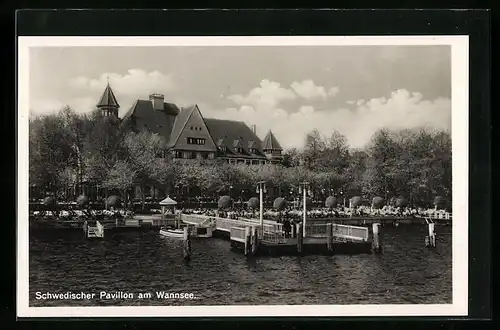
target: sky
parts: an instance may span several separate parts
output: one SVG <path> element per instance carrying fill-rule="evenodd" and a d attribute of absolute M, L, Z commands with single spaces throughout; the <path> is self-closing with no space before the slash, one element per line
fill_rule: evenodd
<path fill-rule="evenodd" d="M 130 47 L 86 47 L 42 47 L 30 48 L 29 88 L 30 112 L 36 115 L 53 113 L 68 105 L 80 114 L 94 110 L 108 80 L 120 105 L 120 116 L 124 115 L 136 99 L 147 99 L 150 93 L 165 94 L 165 101 L 184 106 L 197 104 L 204 117 L 244 121 L 249 125 L 256 125 L 257 133 L 261 138 L 271 129 L 285 149 L 294 147 L 302 148 L 306 134 L 314 129 L 329 137 L 335 130 L 346 136 L 351 148 L 363 147 L 379 128 L 396 129 L 426 127 L 451 130 L 451 59 L 450 46 L 236 46 L 198 47 L 194 46 Z"/>

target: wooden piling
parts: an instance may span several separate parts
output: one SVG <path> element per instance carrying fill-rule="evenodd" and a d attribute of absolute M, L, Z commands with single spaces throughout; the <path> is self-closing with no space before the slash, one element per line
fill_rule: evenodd
<path fill-rule="evenodd" d="M 326 232 L 327 248 L 329 252 L 332 252 L 333 250 L 333 228 L 332 223 L 327 223 L 326 226 Z"/>
<path fill-rule="evenodd" d="M 189 226 L 185 226 L 184 228 L 183 245 L 183 254 L 184 260 L 189 261 L 191 257 L 191 245 L 190 228 Z"/>
<path fill-rule="evenodd" d="M 251 238 L 252 236 L 251 245 L 251 253 L 252 255 L 256 255 L 258 247 L 259 241 L 258 237 L 259 233 L 258 228 L 254 226 L 252 229 Z"/>
<path fill-rule="evenodd" d="M 436 246 L 436 239 L 434 229 L 435 224 L 431 222 L 428 223 L 428 228 L 429 234 L 426 238 L 425 243 L 426 247 L 433 248 L 437 247 Z"/>
<path fill-rule="evenodd" d="M 244 252 L 245 256 L 248 256 L 251 250 L 251 236 L 250 227 L 245 227 L 245 241 Z"/>
<path fill-rule="evenodd" d="M 380 223 L 374 223 L 372 224 L 373 236 L 372 247 L 372 251 L 376 253 L 380 253 L 381 251 L 381 247 L 379 235 L 379 231 Z"/>
<path fill-rule="evenodd" d="M 303 228 L 302 224 L 297 224 L 297 251 L 299 254 L 302 253 L 303 249 L 303 238 L 304 240 L 303 233 Z"/>

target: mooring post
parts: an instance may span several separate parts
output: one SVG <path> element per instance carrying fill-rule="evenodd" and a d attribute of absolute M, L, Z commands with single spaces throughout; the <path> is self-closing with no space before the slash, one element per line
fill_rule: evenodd
<path fill-rule="evenodd" d="M 379 236 L 379 229 L 380 223 L 373 223 L 372 225 L 373 235 L 372 248 L 373 252 L 378 253 L 382 252 L 381 251 L 381 246 Z"/>
<path fill-rule="evenodd" d="M 297 251 L 299 254 L 302 253 L 303 249 L 303 238 L 304 240 L 303 233 L 303 228 L 302 224 L 297 224 Z"/>
<path fill-rule="evenodd" d="M 190 229 L 189 225 L 187 226 L 185 226 L 183 230 L 184 230 L 183 235 L 184 233 L 183 240 L 184 245 L 183 248 L 183 254 L 184 260 L 190 260 L 191 256 L 191 244 Z"/>
<path fill-rule="evenodd" d="M 85 219 L 83 227 L 84 236 L 87 237 L 88 227 L 88 223 Z"/>
<path fill-rule="evenodd" d="M 331 252 L 333 251 L 333 228 L 332 223 L 327 223 L 326 226 L 326 230 L 327 248 L 330 253 Z"/>
<path fill-rule="evenodd" d="M 426 238 L 425 243 L 426 246 L 432 248 L 436 247 L 436 241 L 435 237 L 434 226 L 435 224 L 431 222 L 428 223 L 428 228 L 429 234 Z"/>
<path fill-rule="evenodd" d="M 244 252 L 245 256 L 247 256 L 251 250 L 251 234 L 250 229 L 249 227 L 245 227 L 245 239 Z"/>
<path fill-rule="evenodd" d="M 258 247 L 259 241 L 258 237 L 259 233 L 258 228 L 255 226 L 253 226 L 252 229 L 252 233 L 251 238 L 252 236 L 251 247 L 251 253 L 252 255 L 256 255 Z"/>
<path fill-rule="evenodd" d="M 296 235 L 297 230 L 297 226 L 296 225 L 292 223 L 291 230 L 291 237 L 294 238 L 298 235 Z"/>

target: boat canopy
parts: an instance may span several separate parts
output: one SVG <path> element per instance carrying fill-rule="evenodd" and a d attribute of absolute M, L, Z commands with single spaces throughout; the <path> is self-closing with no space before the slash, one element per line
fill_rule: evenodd
<path fill-rule="evenodd" d="M 165 199 L 160 202 L 160 205 L 163 206 L 170 206 L 177 205 L 177 202 L 171 198 L 167 196 Z"/>

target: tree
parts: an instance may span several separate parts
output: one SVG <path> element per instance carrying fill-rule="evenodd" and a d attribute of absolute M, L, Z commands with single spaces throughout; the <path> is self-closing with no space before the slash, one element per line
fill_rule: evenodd
<path fill-rule="evenodd" d="M 85 128 L 85 135 L 82 142 L 83 148 L 81 152 L 83 160 L 85 176 L 89 181 L 103 182 L 106 178 L 107 173 L 111 170 L 120 156 L 123 155 L 122 142 L 123 136 L 123 132 L 116 123 L 102 116 L 99 111 L 95 111 L 89 116 L 88 124 Z"/>
<path fill-rule="evenodd" d="M 284 167 L 288 167 L 299 166 L 301 163 L 302 155 L 298 149 L 296 148 L 292 148 L 285 151 L 284 150 L 282 164 Z"/>
<path fill-rule="evenodd" d="M 30 184 L 42 187 L 46 190 L 52 193 L 57 194 L 60 189 L 63 188 L 66 182 L 66 176 L 61 173 L 66 172 L 69 166 L 71 168 L 74 151 L 72 147 L 70 134 L 60 116 L 56 115 L 48 115 L 31 119 L 29 123 L 29 164 Z"/>
<path fill-rule="evenodd" d="M 304 165 L 309 169 L 317 168 L 321 166 L 321 161 L 322 155 L 326 147 L 326 143 L 321 135 L 318 130 L 314 130 L 306 135 L 305 144 L 303 154 Z"/>
<path fill-rule="evenodd" d="M 106 176 L 106 178 L 103 183 L 104 187 L 110 189 L 114 189 L 118 190 L 122 194 L 122 198 L 127 206 L 128 197 L 127 190 L 133 187 L 135 183 L 137 178 L 137 174 L 130 164 L 122 160 L 118 160 L 109 171 Z"/>
<path fill-rule="evenodd" d="M 338 173 L 342 173 L 348 168 L 349 162 L 349 147 L 347 139 L 345 136 L 334 130 L 327 142 L 325 150 L 322 156 L 322 166 L 327 169 L 332 170 Z"/>
<path fill-rule="evenodd" d="M 153 185 L 158 182 L 158 179 L 163 180 L 168 178 L 157 171 L 163 171 L 165 165 L 157 159 L 164 157 L 166 150 L 166 141 L 160 135 L 146 131 L 139 132 L 127 132 L 123 139 L 123 155 L 121 158 L 125 160 L 136 174 L 136 183 L 141 187 L 142 207 L 145 208 L 146 191 L 146 186 Z M 163 167 L 158 169 L 158 165 Z"/>

